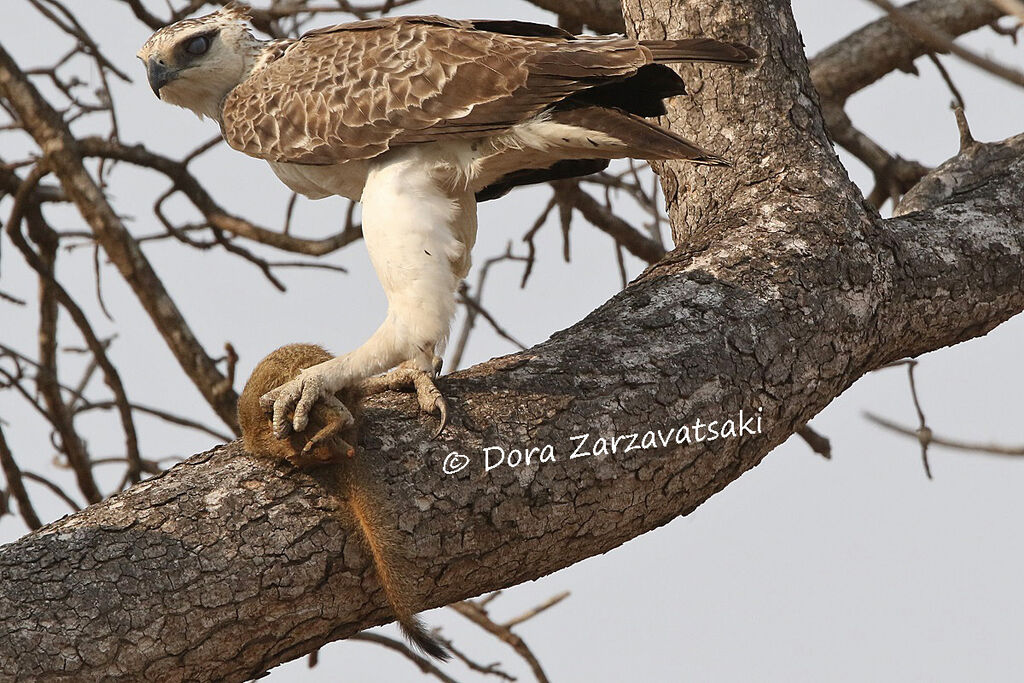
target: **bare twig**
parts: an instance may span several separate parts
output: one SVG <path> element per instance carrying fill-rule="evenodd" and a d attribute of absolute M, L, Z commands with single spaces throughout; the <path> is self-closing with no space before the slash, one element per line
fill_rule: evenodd
<path fill-rule="evenodd" d="M 950 75 L 936 54 L 930 52 L 927 56 L 937 69 L 950 91 L 954 98 L 954 106 L 964 110 L 966 105 L 961 93 L 953 81 Z"/>
<path fill-rule="evenodd" d="M 94 232 L 110 259 L 118 268 L 158 328 L 184 370 L 224 422 L 237 431 L 236 396 L 233 391 L 216 393 L 213 388 L 222 384 L 222 377 L 186 322 L 147 259 L 111 207 L 105 195 L 84 167 L 77 143 L 61 117 L 37 90 L 6 51 L 0 45 L 0 94 L 18 115 L 26 130 L 41 148 L 48 151 L 46 161 L 61 180 L 63 188 Z"/>
<path fill-rule="evenodd" d="M 19 512 L 28 527 L 33 530 L 38 529 L 42 524 L 31 503 L 23 483 L 22 474 L 5 439 L 2 427 L 0 427 L 0 466 L 4 473 L 10 495 L 14 498 L 18 505 Z"/>
<path fill-rule="evenodd" d="M 905 359 L 888 364 L 881 369 L 901 366 L 906 366 L 908 370 L 908 377 L 912 398 L 919 422 L 919 426 L 915 433 L 920 445 L 922 461 L 926 475 L 929 480 L 933 479 L 928 458 L 928 447 L 933 441 L 932 430 L 928 426 L 919 400 L 915 382 L 914 371 L 918 361 L 911 359 Z"/>
<path fill-rule="evenodd" d="M 23 299 L 14 296 L 10 294 L 0 290 L 0 299 L 19 306 L 24 306 L 28 303 Z"/>
<path fill-rule="evenodd" d="M 475 313 L 483 317 L 491 326 L 498 335 L 511 343 L 521 350 L 526 349 L 525 345 L 514 337 L 503 328 L 498 322 L 474 297 L 469 294 L 468 289 L 463 282 L 459 290 L 461 303 L 465 304 L 470 309 Z"/>
<path fill-rule="evenodd" d="M 469 337 L 475 326 L 478 311 L 466 302 L 466 317 L 448 362 L 448 368 L 452 371 L 460 368 Z M 496 264 L 507 261 L 528 261 L 525 257 L 514 255 L 511 250 L 511 242 L 506 247 L 505 252 L 501 255 L 487 259 L 478 269 L 477 282 L 475 290 L 476 303 L 480 303 L 483 297 L 484 287 L 491 268 Z"/>
<path fill-rule="evenodd" d="M 916 58 L 936 50 L 935 46 L 908 34 L 898 26 L 894 17 L 887 15 L 840 40 L 813 58 L 810 63 L 812 78 L 820 96 L 823 114 L 830 133 L 836 141 L 869 167 L 875 175 L 875 187 L 868 199 L 878 209 L 890 198 L 896 202 L 930 170 L 921 164 L 891 154 L 854 126 L 843 109 L 848 98 L 894 70 L 916 73 L 913 62 Z M 901 8 L 901 14 L 912 17 L 950 36 L 963 34 L 994 22 L 1003 14 L 999 9 L 989 4 L 975 0 L 919 0 Z"/>
<path fill-rule="evenodd" d="M 175 183 L 174 189 L 183 193 L 203 215 L 211 227 L 270 246 L 286 251 L 314 256 L 329 254 L 361 238 L 361 227 L 357 225 L 346 228 L 341 232 L 327 238 L 310 240 L 293 237 L 289 234 L 257 226 L 225 211 L 187 169 L 185 162 L 178 162 L 150 151 L 141 146 L 128 146 L 112 141 L 95 138 L 88 138 L 78 141 L 84 156 L 116 159 L 161 172 Z"/>
<path fill-rule="evenodd" d="M 551 212 L 557 205 L 557 197 L 552 197 L 541 212 L 531 227 L 524 235 L 522 239 L 527 244 L 528 254 L 525 260 L 526 265 L 522 277 L 520 284 L 520 288 L 525 288 L 527 282 L 532 272 L 536 257 L 536 248 L 533 239 L 546 222 Z"/>
<path fill-rule="evenodd" d="M 56 246 L 44 247 L 42 256 L 34 252 L 21 233 L 22 222 L 27 212 L 32 211 L 31 200 L 32 189 L 50 171 L 45 164 L 41 163 L 33 168 L 15 196 L 5 229 L 13 244 L 21 252 L 29 266 L 35 270 L 43 284 L 40 338 L 42 358 L 37 383 L 47 405 L 46 415 L 61 437 L 61 450 L 67 455 L 69 464 L 75 472 L 80 489 L 90 502 L 97 502 L 103 498 L 92 475 L 88 453 L 73 427 L 72 418 L 61 398 L 54 373 L 56 362 L 51 353 L 55 347 L 56 301 L 60 301 L 69 311 L 84 334 L 91 332 L 87 321 L 61 286 L 53 278 L 51 257 Z"/>
<path fill-rule="evenodd" d="M 516 634 L 510 629 L 491 620 L 484 608 L 474 601 L 460 601 L 449 606 L 454 610 L 510 646 L 530 667 L 538 683 L 548 683 L 548 679 L 540 663 L 522 638 Z"/>
<path fill-rule="evenodd" d="M 1024 446 L 1008 446 L 996 444 L 964 441 L 941 437 L 930 434 L 929 444 L 964 451 L 982 454 L 1013 457 L 1024 456 Z M 918 439 L 920 430 L 904 426 L 871 412 L 865 412 L 863 416 L 878 425 L 895 432 Z"/>
<path fill-rule="evenodd" d="M 976 143 L 970 128 L 966 115 L 962 107 L 954 107 L 954 114 L 956 119 L 960 140 L 960 151 L 963 152 Z"/>
<path fill-rule="evenodd" d="M 507 681 L 517 681 L 516 677 L 511 675 L 499 668 L 501 662 L 494 662 L 485 665 L 477 662 L 472 659 L 458 648 L 454 644 L 451 640 L 441 638 L 442 642 L 445 646 L 457 659 L 461 661 L 468 667 L 473 670 L 486 675 L 491 675 Z"/>
<path fill-rule="evenodd" d="M 74 511 L 78 511 L 83 508 L 59 486 L 52 481 L 46 478 L 32 472 L 25 471 L 22 476 L 26 479 L 31 480 L 44 486 L 60 498 Z"/>
<path fill-rule="evenodd" d="M 428 659 L 416 653 L 403 643 L 395 639 L 369 632 L 361 632 L 350 637 L 349 640 L 369 642 L 377 644 L 397 652 L 411 661 L 425 674 L 433 676 L 446 683 L 456 683 L 455 679 L 449 676 Z"/>
<path fill-rule="evenodd" d="M 586 192 L 580 188 L 579 182 L 574 180 L 564 180 L 551 183 L 555 187 L 556 197 L 559 202 L 579 210 L 586 220 L 609 235 L 629 252 L 648 263 L 654 263 L 664 256 L 665 250 L 659 243 L 644 235 L 624 220 L 613 213 Z"/>
<path fill-rule="evenodd" d="M 797 431 L 801 438 L 810 446 L 811 450 L 826 459 L 831 459 L 832 454 L 830 440 L 813 429 L 809 425 L 805 425 Z"/>
<path fill-rule="evenodd" d="M 529 610 L 523 614 L 504 623 L 503 626 L 508 629 L 525 622 L 535 617 L 571 596 L 568 590 L 551 597 L 543 603 Z"/>
<path fill-rule="evenodd" d="M 233 440 L 233 436 L 225 432 L 221 431 L 195 420 L 180 416 L 161 409 L 132 402 L 130 406 L 133 411 L 148 414 L 166 422 L 205 433 L 222 442 L 227 442 Z M 114 401 L 100 401 L 87 403 L 77 408 L 75 412 L 82 413 L 94 410 L 108 410 L 118 407 Z M 143 467 L 143 471 L 153 474 L 158 473 Z"/>

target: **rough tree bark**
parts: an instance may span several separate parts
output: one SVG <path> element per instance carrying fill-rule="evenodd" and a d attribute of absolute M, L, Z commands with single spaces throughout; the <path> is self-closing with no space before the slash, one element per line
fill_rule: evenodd
<path fill-rule="evenodd" d="M 647 38 L 701 33 L 749 42 L 764 55 L 758 68 L 743 72 L 707 66 L 685 71 L 694 99 L 674 104 L 673 126 L 736 162 L 733 169 L 699 169 L 674 163 L 663 166 L 677 249 L 584 320 L 532 349 L 473 367 L 441 382 L 454 407 L 452 424 L 439 442 L 425 440 L 431 423 L 418 415 L 411 397 L 375 398 L 367 412 L 360 457 L 376 479 L 417 568 L 418 592 L 425 606 L 436 606 L 535 578 L 604 551 L 689 512 L 754 465 L 866 372 L 895 359 L 922 353 L 983 334 L 1024 308 L 1024 135 L 1001 144 L 974 146 L 931 178 L 911 214 L 884 221 L 865 204 L 831 150 L 789 5 L 785 0 L 725 0 L 716 4 L 628 0 L 625 24 Z M 363 552 L 349 539 L 325 476 L 301 474 L 251 458 L 235 442 L 194 457 L 167 473 L 0 548 L 0 675 L 52 679 L 241 680 L 389 618 Z M 760 415 L 760 435 L 633 450 L 571 459 L 576 435 L 612 437 L 738 416 Z M 557 461 L 483 470 L 482 448 L 540 447 L 552 444 Z M 450 452 L 466 454 L 472 462 L 457 474 L 444 475 L 443 463 Z"/>

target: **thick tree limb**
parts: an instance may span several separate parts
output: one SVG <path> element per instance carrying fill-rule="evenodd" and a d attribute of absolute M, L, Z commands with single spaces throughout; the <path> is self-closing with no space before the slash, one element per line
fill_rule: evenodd
<path fill-rule="evenodd" d="M 887 0 L 869 0 L 874 4 L 888 12 L 890 17 L 903 31 L 921 41 L 928 47 L 930 52 L 951 53 L 971 64 L 989 73 L 1018 86 L 1024 87 L 1024 73 L 1014 68 L 993 61 L 972 51 L 956 45 L 954 36 L 935 28 L 925 21 L 901 9 Z"/>
<path fill-rule="evenodd" d="M 752 72 L 705 67 L 687 69 L 694 99 L 675 127 L 734 160 L 734 170 L 663 165 L 677 249 L 587 318 L 534 348 L 471 368 L 442 383 L 455 411 L 441 443 L 425 440 L 430 426 L 409 397 L 379 396 L 367 407 L 359 457 L 371 472 L 417 571 L 418 592 L 425 606 L 445 604 L 538 577 L 609 549 L 692 510 L 758 462 L 866 372 L 886 363 L 981 335 L 1024 308 L 1024 135 L 937 170 L 936 183 L 952 168 L 961 180 L 922 211 L 883 221 L 865 205 L 831 151 L 788 4 L 782 0 L 725 0 L 715 6 L 636 0 L 627 4 L 627 24 L 648 38 L 704 32 L 752 43 L 765 57 Z M 0 675 L 60 679 L 240 680 L 390 618 L 359 543 L 348 538 L 328 472 L 310 476 L 250 458 L 235 443 L 205 453 L 121 495 L 43 528 L 0 552 Z M 539 448 L 551 444 L 557 461 L 484 470 L 483 448 Z M 707 423 L 740 416 L 758 433 L 681 445 L 673 442 L 681 425 L 707 438 Z M 594 453 L 597 439 L 653 431 L 646 449 L 621 438 L 614 452 L 570 459 L 581 434 L 590 435 L 580 451 Z M 456 474 L 443 475 L 443 463 L 456 451 L 473 461 Z"/>
<path fill-rule="evenodd" d="M 846 261 L 826 293 L 799 283 L 820 256 L 816 249 L 785 257 L 778 279 L 765 270 L 764 244 L 752 244 L 749 253 L 723 244 L 643 279 L 574 327 L 532 350 L 475 367 L 446 382 L 446 390 L 457 404 L 455 423 L 443 443 L 431 442 L 410 398 L 376 401 L 368 413 L 362 455 L 381 487 L 418 569 L 419 593 L 427 606 L 444 604 L 537 577 L 612 547 L 691 510 L 751 466 L 863 373 L 887 361 L 977 336 L 1024 307 L 1024 218 L 1016 192 L 1024 178 L 1024 137 L 992 149 L 1005 157 L 1001 167 L 981 167 L 974 180 L 985 184 L 936 209 L 878 224 L 878 262 Z M 33 677 L 66 669 L 70 678 L 241 679 L 389 618 L 357 540 L 350 542 L 324 480 L 252 459 L 233 444 L 193 458 L 170 472 L 0 549 L 0 673 Z M 591 433 L 585 452 L 597 438 L 717 419 L 762 408 L 763 434 L 694 445 L 622 453 L 569 460 L 576 434 Z M 483 447 L 539 447 L 554 444 L 558 462 L 483 472 Z M 471 455 L 474 463 L 458 475 L 443 476 L 442 461 L 455 450 Z M 805 296 L 770 298 L 779 285 Z"/>
<path fill-rule="evenodd" d="M 867 25 L 826 49 L 810 61 L 812 80 L 819 94 L 822 111 L 827 128 L 835 141 L 853 154 L 874 172 L 877 186 L 874 202 L 878 207 L 889 197 L 898 199 L 927 173 L 928 169 L 919 163 L 891 154 L 854 126 L 843 108 L 849 97 L 897 69 L 916 74 L 914 61 L 935 48 L 899 26 L 889 15 Z M 991 4 L 974 0 L 919 0 L 901 8 L 901 15 L 952 36 L 959 36 L 989 24 L 1000 18 L 1005 12 Z"/>
<path fill-rule="evenodd" d="M 933 48 L 925 41 L 910 35 L 887 15 L 869 24 L 815 56 L 810 62 L 813 81 L 823 101 L 841 104 L 850 96 L 897 69 L 915 73 L 913 61 Z M 1006 13 L 989 3 L 972 0 L 919 0 L 900 8 L 904 14 L 952 36 L 962 35 L 994 22 Z"/>

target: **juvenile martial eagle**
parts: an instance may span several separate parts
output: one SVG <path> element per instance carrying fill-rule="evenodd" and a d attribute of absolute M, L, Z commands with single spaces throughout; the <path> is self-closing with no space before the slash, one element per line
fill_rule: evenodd
<path fill-rule="evenodd" d="M 501 195 L 513 186 L 594 173 L 616 158 L 685 159 L 704 164 L 722 164 L 724 160 L 643 118 L 665 114 L 663 99 L 686 92 L 680 77 L 664 64 L 679 62 L 749 63 L 756 54 L 744 45 L 705 39 L 639 41 L 619 36 L 574 36 L 558 28 L 516 21 L 458 21 L 429 15 L 385 18 L 318 28 L 297 39 L 260 41 L 248 29 L 249 8 L 232 3 L 212 15 L 177 22 L 156 32 L 140 50 L 152 89 L 161 99 L 217 121 L 229 146 L 265 161 L 290 189 L 313 199 L 337 194 L 361 202 L 365 245 L 390 304 L 384 322 L 360 348 L 303 371 L 298 378 L 263 396 L 263 405 L 273 412 L 275 434 L 305 429 L 309 409 L 317 399 L 400 364 L 406 377 L 414 377 L 422 409 L 440 413 L 442 429 L 448 410 L 432 382 L 455 310 L 457 285 L 467 273 L 477 228 L 476 201 Z"/>

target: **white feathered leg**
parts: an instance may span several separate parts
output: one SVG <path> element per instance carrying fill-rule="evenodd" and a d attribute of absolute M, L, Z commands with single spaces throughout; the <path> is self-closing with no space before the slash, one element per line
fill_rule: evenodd
<path fill-rule="evenodd" d="M 423 373 L 434 375 L 434 358 L 446 341 L 455 311 L 457 285 L 469 268 L 469 253 L 476 235 L 476 209 L 472 193 L 465 192 L 453 197 L 441 189 L 430 173 L 431 165 L 414 153 L 405 153 L 378 164 L 369 172 L 362 196 L 363 234 L 367 249 L 390 305 L 384 322 L 362 346 L 347 354 L 304 370 L 298 378 L 264 395 L 261 402 L 268 411 L 272 407 L 275 433 L 282 437 L 288 430 L 288 414 L 295 410 L 290 424 L 297 432 L 305 428 L 310 410 L 316 400 L 401 363 Z"/>

